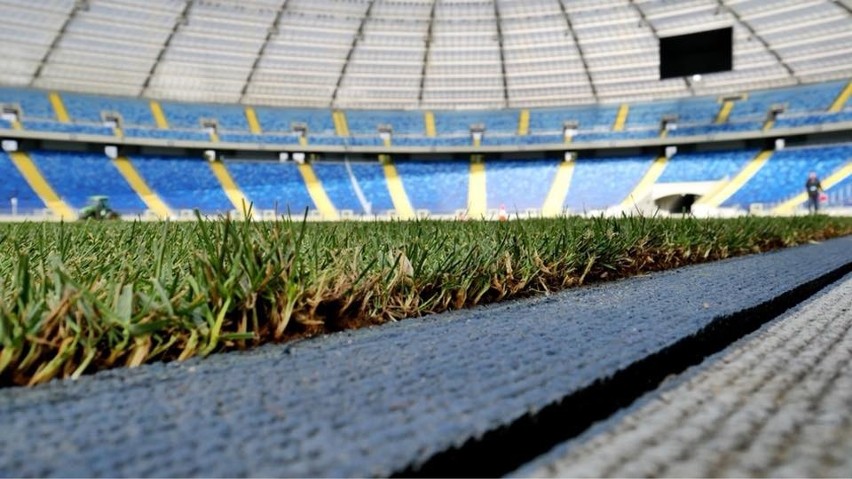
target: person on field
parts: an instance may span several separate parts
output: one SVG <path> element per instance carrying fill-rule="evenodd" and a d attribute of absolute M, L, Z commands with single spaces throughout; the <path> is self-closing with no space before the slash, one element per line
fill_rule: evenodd
<path fill-rule="evenodd" d="M 808 209 L 809 213 L 814 214 L 818 213 L 820 196 L 823 191 L 820 181 L 816 173 L 812 171 L 809 174 L 805 186 L 808 196 Z"/>

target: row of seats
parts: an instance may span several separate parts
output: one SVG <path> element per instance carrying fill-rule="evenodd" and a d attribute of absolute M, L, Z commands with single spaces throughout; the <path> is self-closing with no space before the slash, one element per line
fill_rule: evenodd
<path fill-rule="evenodd" d="M 33 151 L 30 157 L 47 182 L 70 207 L 80 209 L 92 195 L 108 195 L 114 208 L 127 215 L 141 215 L 147 207 L 108 158 L 93 153 Z M 747 208 L 753 203 L 774 204 L 801 193 L 807 173 L 814 170 L 824 179 L 852 161 L 852 144 L 792 148 L 775 152 L 757 174 L 725 202 L 724 206 Z M 134 156 L 131 160 L 139 174 L 173 211 L 197 209 L 209 214 L 220 214 L 232 211 L 234 207 L 207 162 L 197 158 L 166 156 Z M 576 159 L 563 207 L 566 211 L 576 213 L 602 210 L 619 204 L 627 198 L 649 170 L 654 158 L 650 155 L 629 155 Z M 512 213 L 541 208 L 556 179 L 562 158 L 539 156 L 526 159 L 485 161 L 485 207 L 491 210 L 503 207 Z M 256 209 L 298 215 L 317 209 L 302 174 L 294 163 L 243 160 L 224 163 L 234 181 Z M 413 160 L 397 162 L 396 167 L 412 208 L 438 214 L 453 214 L 468 207 L 471 167 L 469 162 L 456 160 L 436 161 Z M 383 214 L 395 208 L 382 165 L 374 162 L 314 162 L 313 170 L 335 209 L 361 214 Z M 758 149 L 675 154 L 667 163 L 656 183 L 714 182 L 732 178 L 758 154 Z M 5 152 L 0 157 L 0 213 L 9 214 L 15 197 L 18 214 L 38 212 L 45 207 Z M 847 179 L 829 189 L 829 193 L 844 192 L 849 186 Z M 852 195 L 844 195 L 842 201 L 852 205 Z"/>
<path fill-rule="evenodd" d="M 78 209 L 86 205 L 89 195 L 108 195 L 112 206 L 123 213 L 134 215 L 142 214 L 146 208 L 145 204 L 105 156 L 82 153 L 59 153 L 43 151 L 35 151 L 30 155 L 46 180 L 61 198 L 73 208 Z"/>
<path fill-rule="evenodd" d="M 402 146 L 462 146 L 471 144 L 470 129 L 474 124 L 485 127 L 484 145 L 520 145 L 562 142 L 565 122 L 574 122 L 579 130 L 573 141 L 598 141 L 652 138 L 658 135 L 662 120 L 670 115 L 678 118 L 677 128 L 669 133 L 673 136 L 683 136 L 759 130 L 765 124 L 769 110 L 776 105 L 784 105 L 787 109 L 777 117 L 776 127 L 794 127 L 852 120 L 852 103 L 848 100 L 837 112 L 827 112 L 848 83 L 840 81 L 751 93 L 745 98 L 734 102 L 727 121 L 716 123 L 722 105 L 716 97 L 701 97 L 630 105 L 621 131 L 611 131 L 618 120 L 620 105 L 531 109 L 524 134 L 517 134 L 523 123 L 522 110 L 462 111 L 434 111 L 434 138 L 429 134 L 432 127 L 422 111 L 388 110 L 349 110 L 344 113 L 346 132 L 335 121 L 333 112 L 327 109 L 258 107 L 253 109 L 260 132 L 254 132 L 243 106 L 163 102 L 159 104 L 168 128 L 159 128 L 148 100 L 67 93 L 59 96 L 70 122 L 61 123 L 46 91 L 0 87 L 0 103 L 7 110 L 18 108 L 22 128 L 31 130 L 79 134 L 112 135 L 114 130 L 104 124 L 108 114 L 120 117 L 124 136 L 170 140 L 209 141 L 211 136 L 203 127 L 213 122 L 222 141 L 262 144 L 299 144 L 299 138 L 293 129 L 302 124 L 307 130 L 309 143 L 328 145 L 380 146 L 379 128 L 386 125 L 392 128 L 394 144 Z"/>
<path fill-rule="evenodd" d="M 758 150 L 750 149 L 728 151 L 687 153 L 677 154 L 668 160 L 666 167 L 657 181 L 661 183 L 716 181 L 726 178 L 730 178 L 737 174 L 748 162 L 758 154 Z"/>
<path fill-rule="evenodd" d="M 619 204 L 629 195 L 632 189 L 639 181 L 650 166 L 654 158 L 649 155 L 622 158 L 616 157 L 610 157 L 576 161 L 568 194 L 565 200 L 564 207 L 571 212 L 585 212 L 602 209 Z"/>

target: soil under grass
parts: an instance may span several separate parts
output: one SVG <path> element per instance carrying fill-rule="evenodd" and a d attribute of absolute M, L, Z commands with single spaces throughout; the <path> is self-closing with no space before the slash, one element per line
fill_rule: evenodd
<path fill-rule="evenodd" d="M 635 217 L 538 219 L 506 222 L 415 222 L 310 224 L 282 220 L 275 222 L 199 221 L 192 223 L 154 223 L 8 224 L 0 226 L 0 386 L 37 384 L 59 377 L 75 377 L 102 369 L 160 361 L 169 361 L 357 327 L 553 291 L 588 283 L 763 251 L 852 234 L 852 218 L 816 217 L 792 218 L 743 218 L 727 220 L 668 219 Z"/>

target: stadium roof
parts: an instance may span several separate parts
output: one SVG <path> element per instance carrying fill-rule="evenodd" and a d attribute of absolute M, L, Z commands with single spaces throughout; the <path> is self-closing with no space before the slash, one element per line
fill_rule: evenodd
<path fill-rule="evenodd" d="M 852 7 L 844 0 L 210 0 L 0 0 L 0 15 L 5 20 L 0 36 L 4 67 L 0 72 L 1 84 L 190 101 L 349 108 L 491 108 L 541 106 L 658 99 L 733 92 L 852 77 Z M 734 71 L 705 76 L 700 81 L 684 78 L 658 81 L 658 37 L 725 26 L 734 27 Z"/>

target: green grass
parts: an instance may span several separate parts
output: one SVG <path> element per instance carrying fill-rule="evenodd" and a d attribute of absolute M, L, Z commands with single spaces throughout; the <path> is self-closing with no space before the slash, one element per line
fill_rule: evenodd
<path fill-rule="evenodd" d="M 575 218 L 503 222 L 414 222 L 310 224 L 286 221 L 271 222 L 199 221 L 192 223 L 156 223 L 0 224 L 0 385 L 38 384 L 57 377 L 75 377 L 110 367 L 133 366 L 152 361 L 181 359 L 470 306 L 547 292 L 592 282 L 778 248 L 852 233 L 852 218 L 805 217 L 792 219 L 748 218 L 729 220 L 661 219 L 644 218 L 592 219 Z"/>

